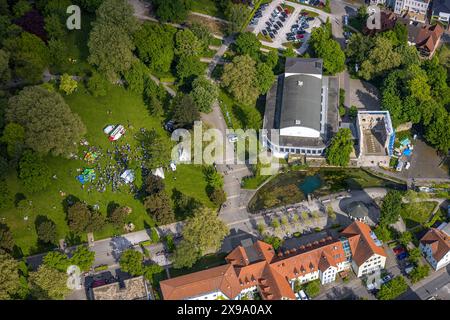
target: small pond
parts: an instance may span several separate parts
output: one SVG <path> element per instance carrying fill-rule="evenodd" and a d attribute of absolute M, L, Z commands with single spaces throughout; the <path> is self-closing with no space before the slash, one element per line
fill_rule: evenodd
<path fill-rule="evenodd" d="M 306 176 L 302 183 L 298 185 L 299 188 L 304 194 L 306 196 L 309 194 L 311 194 L 322 186 L 322 180 L 321 180 L 319 175 L 316 175 L 312 176 Z"/>

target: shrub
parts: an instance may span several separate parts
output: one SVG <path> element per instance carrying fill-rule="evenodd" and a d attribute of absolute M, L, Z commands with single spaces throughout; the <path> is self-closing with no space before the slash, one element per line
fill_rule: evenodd
<path fill-rule="evenodd" d="M 319 280 L 315 280 L 310 282 L 305 285 L 305 293 L 311 298 L 313 298 L 320 294 L 320 284 Z"/>

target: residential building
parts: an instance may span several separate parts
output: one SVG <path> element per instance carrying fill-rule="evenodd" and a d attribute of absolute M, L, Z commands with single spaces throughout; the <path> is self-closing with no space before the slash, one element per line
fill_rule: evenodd
<path fill-rule="evenodd" d="M 151 300 L 151 295 L 148 284 L 143 276 L 133 278 L 129 279 L 108 284 L 93 288 L 91 292 L 91 298 L 94 300 Z"/>
<path fill-rule="evenodd" d="M 357 120 L 358 145 L 357 148 L 358 152 L 357 159 L 358 166 L 379 166 L 388 167 L 390 159 L 393 153 L 395 138 L 395 132 L 392 126 L 390 115 L 388 111 L 358 111 Z"/>
<path fill-rule="evenodd" d="M 367 35 L 368 34 L 372 35 L 376 33 L 381 32 L 387 31 L 393 29 L 397 21 L 398 17 L 397 15 L 390 11 L 382 10 L 380 12 L 380 28 L 375 29 L 368 29 L 366 25 L 363 28 L 363 33 Z"/>
<path fill-rule="evenodd" d="M 431 25 L 418 23 L 401 19 L 399 21 L 407 26 L 408 34 L 408 45 L 415 45 L 418 50 L 420 55 L 424 58 L 431 58 L 440 44 L 441 38 L 444 32 L 443 27 L 439 24 Z"/>
<path fill-rule="evenodd" d="M 450 263 L 450 224 L 446 223 L 442 223 L 438 228 L 431 228 L 420 240 L 419 248 L 424 255 L 426 259 L 430 264 L 436 271 L 446 266 Z"/>
<path fill-rule="evenodd" d="M 353 223 L 342 231 L 342 235 L 338 238 L 327 237 L 309 244 L 288 250 L 280 250 L 277 254 L 272 246 L 261 241 L 237 247 L 227 255 L 225 265 L 166 280 L 160 282 L 161 290 L 165 300 L 172 300 L 193 299 L 197 300 L 226 299 L 237 300 L 249 293 L 257 293 L 265 300 L 291 300 L 296 299 L 294 291 L 294 282 L 304 283 L 318 279 L 323 285 L 335 281 L 338 273 L 352 268 L 359 277 L 366 275 L 376 270 L 384 268 L 386 255 L 380 243 L 367 225 L 358 221 Z"/>
<path fill-rule="evenodd" d="M 266 96 L 266 106 L 263 124 L 263 145 L 271 150 L 272 154 L 277 157 L 287 157 L 291 154 L 309 157 L 322 157 L 332 135 L 337 131 L 338 123 L 338 79 L 334 77 L 322 76 L 323 63 L 321 59 L 286 58 L 285 73 L 279 77 Z"/>
<path fill-rule="evenodd" d="M 425 23 L 427 14 L 428 8 L 430 4 L 430 0 L 395 0 L 394 12 L 397 14 L 410 19 L 414 21 Z"/>
<path fill-rule="evenodd" d="M 432 6 L 431 11 L 431 22 L 438 21 L 439 21 L 444 24 L 448 27 L 450 20 L 450 1 L 446 0 L 433 0 L 431 6 Z"/>

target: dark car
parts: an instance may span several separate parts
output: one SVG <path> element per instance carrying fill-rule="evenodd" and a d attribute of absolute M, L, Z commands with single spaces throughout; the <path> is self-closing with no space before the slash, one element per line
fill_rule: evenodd
<path fill-rule="evenodd" d="M 271 27 L 272 25 L 272 23 L 268 21 L 265 23 L 268 27 Z"/>
<path fill-rule="evenodd" d="M 282 12 L 281 15 L 282 17 L 287 18 L 288 16 L 289 15 L 285 12 Z"/>
<path fill-rule="evenodd" d="M 270 38 L 272 39 L 276 38 L 275 37 L 273 33 L 269 33 Z"/>
<path fill-rule="evenodd" d="M 314 19 L 314 17 L 307 17 L 306 20 L 309 21 L 313 21 Z"/>
<path fill-rule="evenodd" d="M 307 12 L 301 12 L 300 15 L 303 16 L 307 16 L 310 14 Z"/>
<path fill-rule="evenodd" d="M 283 12 L 284 11 L 282 7 L 281 6 L 277 6 L 276 8 L 278 11 L 279 12 Z"/>
<path fill-rule="evenodd" d="M 298 29 L 297 34 L 304 34 L 307 32 L 304 30 L 299 30 Z"/>
<path fill-rule="evenodd" d="M 293 24 L 291 27 L 291 29 L 294 29 L 299 27 L 299 25 L 297 24 Z"/>
<path fill-rule="evenodd" d="M 283 17 L 278 18 L 280 19 L 280 21 L 284 22 L 287 20 Z"/>
<path fill-rule="evenodd" d="M 277 29 L 273 29 L 272 32 L 272 34 L 273 32 L 276 36 L 278 33 Z"/>
<path fill-rule="evenodd" d="M 287 38 L 288 37 L 292 37 L 296 35 L 292 32 L 288 33 L 286 33 Z"/>
<path fill-rule="evenodd" d="M 293 37 L 287 37 L 287 40 L 289 41 L 293 41 L 297 38 Z"/>
<path fill-rule="evenodd" d="M 274 24 L 273 27 L 277 30 L 281 29 L 280 28 L 277 24 Z"/>
<path fill-rule="evenodd" d="M 280 28 L 284 26 L 283 25 L 282 22 L 278 21 L 276 23 Z"/>
<path fill-rule="evenodd" d="M 262 32 L 263 35 L 266 36 L 268 35 L 268 32 L 267 31 L 263 29 Z"/>

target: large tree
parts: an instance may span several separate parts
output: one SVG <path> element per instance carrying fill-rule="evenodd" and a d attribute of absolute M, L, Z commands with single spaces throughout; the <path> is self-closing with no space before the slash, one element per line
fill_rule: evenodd
<path fill-rule="evenodd" d="M 154 169 L 162 166 L 166 166 L 169 162 L 171 157 L 171 146 L 167 140 L 162 137 L 155 129 L 150 129 L 152 130 L 142 132 L 138 134 L 137 139 L 141 143 L 143 155 L 146 167 L 150 169 Z"/>
<path fill-rule="evenodd" d="M 171 64 L 174 58 L 174 36 L 177 30 L 171 26 L 147 23 L 143 23 L 139 29 L 134 35 L 134 41 L 136 46 L 138 57 L 152 69 L 161 72 L 166 72 L 170 70 Z"/>
<path fill-rule="evenodd" d="M 23 153 L 23 154 L 20 160 L 19 167 L 19 177 L 26 191 L 31 192 L 37 192 L 45 189 L 50 183 L 51 178 L 51 174 L 50 169 L 47 164 L 40 155 L 32 151 L 28 150 Z"/>
<path fill-rule="evenodd" d="M 39 240 L 45 243 L 55 243 L 57 239 L 57 233 L 56 226 L 54 222 L 50 220 L 47 220 L 42 222 L 37 225 L 36 230 L 38 237 Z"/>
<path fill-rule="evenodd" d="M 380 224 L 386 226 L 395 223 L 398 219 L 400 215 L 402 200 L 402 194 L 398 191 L 394 190 L 390 190 L 384 198 L 381 206 L 380 217 Z"/>
<path fill-rule="evenodd" d="M 161 22 L 182 22 L 186 20 L 188 11 L 190 8 L 190 0 L 173 0 L 169 1 L 163 0 L 153 0 L 152 2 L 156 7 L 155 13 Z"/>
<path fill-rule="evenodd" d="M 352 134 L 349 128 L 341 128 L 332 139 L 330 146 L 326 150 L 326 154 L 327 162 L 332 165 L 341 166 L 347 166 L 350 160 L 350 155 L 353 149 L 353 145 Z"/>
<path fill-rule="evenodd" d="M 9 66 L 9 62 L 10 56 L 9 52 L 6 51 L 2 49 L 0 49 L 0 84 L 8 82 L 10 80 L 11 74 Z"/>
<path fill-rule="evenodd" d="M 216 252 L 219 249 L 225 236 L 229 234 L 229 230 L 223 221 L 218 216 L 217 212 L 210 208 L 203 207 L 195 211 L 193 216 L 187 218 L 186 223 L 183 229 L 183 239 L 188 242 L 193 244 L 201 256 L 210 251 Z"/>
<path fill-rule="evenodd" d="M 236 52 L 241 55 L 248 55 L 255 60 L 259 60 L 261 44 L 260 42 L 254 33 L 250 32 L 244 32 L 239 34 L 237 38 L 235 43 L 236 47 Z"/>
<path fill-rule="evenodd" d="M 144 206 L 148 211 L 150 215 L 154 218 L 158 225 L 162 225 L 169 224 L 175 222 L 175 215 L 172 209 L 171 201 L 169 197 L 165 191 L 161 191 L 150 195 L 144 199 Z"/>
<path fill-rule="evenodd" d="M 14 241 L 12 233 L 9 228 L 6 224 L 0 223 L 0 251 L 4 250 L 2 251 L 12 252 L 15 244 Z"/>
<path fill-rule="evenodd" d="M 63 272 L 57 270 L 45 265 L 41 265 L 37 271 L 30 273 L 29 277 L 29 281 L 31 292 L 32 297 L 39 300 L 62 300 L 70 291 L 67 285 L 67 274 Z"/>
<path fill-rule="evenodd" d="M 366 80 L 370 80 L 378 76 L 382 76 L 388 71 L 399 66 L 401 63 L 401 56 L 393 47 L 392 41 L 387 38 L 381 36 L 376 38 L 373 48 L 369 52 L 368 56 L 361 65 L 358 74 Z"/>
<path fill-rule="evenodd" d="M 10 98 L 6 112 L 6 118 L 8 122 L 14 122 L 21 125 L 25 130 L 25 144 L 30 148 L 40 153 L 44 154 L 49 152 L 53 155 L 68 155 L 77 151 L 77 143 L 86 131 L 85 127 L 78 115 L 73 113 L 60 94 L 54 92 L 50 92 L 43 88 L 36 86 L 25 88 L 17 95 Z"/>
<path fill-rule="evenodd" d="M 22 153 L 24 147 L 25 137 L 25 132 L 24 128 L 20 125 L 16 123 L 11 122 L 6 125 L 3 131 L 3 135 L 0 138 L 0 142 L 5 143 L 6 145 L 6 149 L 8 157 L 13 159 L 19 157 Z"/>
<path fill-rule="evenodd" d="M 313 50 L 317 56 L 323 59 L 323 62 L 325 71 L 331 74 L 335 74 L 344 70 L 345 68 L 345 55 L 340 46 L 338 42 L 331 38 L 331 27 L 327 23 L 321 27 L 313 29 L 311 36 L 309 41 Z"/>
<path fill-rule="evenodd" d="M 128 249 L 121 254 L 120 261 L 119 260 L 121 270 L 128 273 L 133 276 L 138 276 L 144 274 L 143 257 L 142 253 L 132 249 Z"/>
<path fill-rule="evenodd" d="M 215 83 L 207 79 L 202 75 L 193 81 L 192 85 L 193 89 L 190 94 L 192 97 L 200 112 L 210 113 L 212 105 L 218 98 L 219 91 Z"/>
<path fill-rule="evenodd" d="M 133 8 L 126 0 L 105 0 L 100 6 L 97 11 L 97 17 L 90 34 L 88 44 L 90 54 L 88 59 L 89 63 L 97 66 L 98 70 L 104 74 L 110 81 L 114 81 L 118 79 L 119 73 L 127 71 L 131 66 L 133 59 L 133 51 L 135 47 L 132 38 L 132 34 L 138 29 L 138 23 L 133 14 Z"/>
<path fill-rule="evenodd" d="M 99 23 L 95 23 L 90 34 L 88 44 L 90 54 L 88 58 L 89 63 L 96 65 L 98 69 L 109 81 L 114 82 L 119 78 L 119 74 L 128 70 L 131 66 L 133 59 L 133 55 L 134 45 L 129 35 L 124 32 L 120 27 L 114 25 Z"/>
<path fill-rule="evenodd" d="M 12 37 L 4 40 L 4 48 L 10 52 L 10 65 L 11 65 L 15 76 L 24 80 L 25 82 L 34 84 L 41 81 L 44 69 L 48 66 L 48 50 L 43 41 L 33 34 L 27 32 L 23 32 L 17 37 Z"/>
<path fill-rule="evenodd" d="M 255 61 L 245 54 L 244 56 L 236 56 L 231 63 L 225 65 L 222 77 L 222 83 L 234 98 L 240 103 L 247 104 L 251 104 L 255 102 L 259 94 L 259 91 L 257 85 L 257 81 Z"/>
<path fill-rule="evenodd" d="M 105 220 L 103 216 L 100 212 L 92 210 L 85 204 L 81 202 L 77 202 L 69 207 L 67 217 L 69 227 L 73 232 L 78 233 L 91 232 L 100 230 L 104 225 Z"/>
<path fill-rule="evenodd" d="M 191 56 L 182 56 L 178 61 L 176 67 L 176 73 L 179 79 L 184 83 L 192 81 L 192 79 L 204 73 L 205 69 L 205 64 L 201 62 L 199 57 L 190 55 Z"/>
<path fill-rule="evenodd" d="M 275 79 L 274 74 L 271 67 L 268 64 L 264 63 L 259 63 L 256 68 L 257 80 L 258 88 L 261 94 L 266 94 L 272 85 Z"/>
<path fill-rule="evenodd" d="M 193 99 L 191 95 L 178 95 L 174 100 L 173 120 L 175 121 L 175 126 L 178 128 L 184 127 L 185 128 L 191 128 L 194 122 L 200 119 L 200 115 L 196 104 Z"/>
<path fill-rule="evenodd" d="M 17 261 L 13 257 L 6 253 L 0 251 L 0 300 L 5 300 L 14 299 L 16 295 L 20 288 L 19 275 L 19 265 Z"/>
<path fill-rule="evenodd" d="M 197 37 L 191 30 L 187 29 L 182 29 L 177 32 L 175 36 L 175 53 L 179 56 L 199 56 L 202 51 L 202 44 Z"/>
<path fill-rule="evenodd" d="M 88 247 L 84 245 L 79 245 L 73 253 L 70 259 L 70 263 L 77 266 L 83 271 L 87 271 L 91 268 L 93 263 L 94 263 L 95 257 L 95 252 L 91 251 Z"/>

